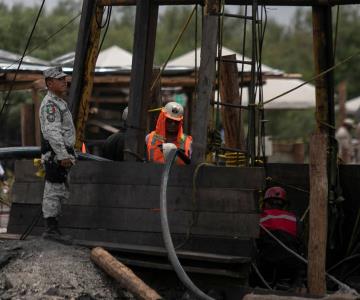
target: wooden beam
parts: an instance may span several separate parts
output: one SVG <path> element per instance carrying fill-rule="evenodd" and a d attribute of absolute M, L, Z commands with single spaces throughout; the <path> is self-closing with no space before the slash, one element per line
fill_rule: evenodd
<path fill-rule="evenodd" d="M 324 296 L 326 292 L 326 274 L 325 270 L 326 266 L 327 227 L 328 184 L 327 173 L 327 135 L 322 133 L 312 135 L 310 142 L 310 160 L 309 165 L 310 187 L 310 202 L 309 225 L 308 263 L 308 280 L 307 278 L 309 292 L 311 295 L 320 296 Z"/>
<path fill-rule="evenodd" d="M 34 122 L 34 105 L 32 104 L 22 104 L 21 107 L 20 111 L 21 121 L 21 136 L 22 146 L 33 146 L 35 145 Z"/>
<path fill-rule="evenodd" d="M 97 265 L 102 269 L 110 276 L 120 283 L 121 286 L 131 292 L 137 299 L 146 300 L 156 300 L 163 299 L 158 293 L 147 285 L 139 278 L 130 269 L 115 258 L 109 253 L 101 247 L 95 247 L 91 252 L 90 259 Z"/>
<path fill-rule="evenodd" d="M 20 82 L 23 81 L 28 82 L 35 81 L 39 79 L 43 79 L 43 75 L 42 74 L 26 73 L 19 73 L 17 76 L 15 72 L 8 73 L 7 72 L 4 79 L 7 81 L 13 81 L 16 75 L 16 82 Z"/>
<path fill-rule="evenodd" d="M 144 152 L 146 129 L 147 111 L 150 93 L 150 88 L 153 70 L 153 64 L 155 45 L 156 33 L 158 14 L 158 6 L 151 1 L 138 1 L 136 8 L 136 14 L 132 66 L 130 88 L 130 96 L 129 100 L 127 125 L 128 125 L 126 142 L 125 147 L 136 153 L 143 157 Z M 134 156 L 126 155 L 124 159 L 131 160 L 135 159 Z"/>
<path fill-rule="evenodd" d="M 70 93 L 70 107 L 75 121 L 76 131 L 76 141 L 75 148 L 80 149 L 84 138 L 85 128 L 89 107 L 89 100 L 91 96 L 93 85 L 93 78 L 98 52 L 101 29 L 99 25 L 102 21 L 103 12 L 104 8 L 101 6 L 96 6 L 96 1 L 84 1 L 82 15 L 80 23 L 76 55 L 75 54 L 74 70 Z"/>
<path fill-rule="evenodd" d="M 222 61 L 220 69 L 220 89 L 219 87 L 222 102 L 237 105 L 241 105 L 242 101 L 240 98 L 238 82 L 238 73 L 236 61 L 236 54 L 221 57 L 226 60 L 226 62 Z M 239 149 L 245 151 L 244 131 L 242 122 L 241 109 L 230 107 L 224 107 L 224 105 L 221 109 L 223 118 L 223 122 L 225 133 L 225 146 L 227 147 Z"/>
<path fill-rule="evenodd" d="M 347 97 L 347 86 L 346 81 L 341 81 L 338 85 L 338 89 L 339 107 L 339 111 L 338 124 L 341 125 L 346 117 L 346 105 L 345 105 Z"/>
<path fill-rule="evenodd" d="M 41 144 L 40 123 L 39 115 L 39 111 L 41 103 L 40 97 L 38 91 L 38 90 L 33 88 L 32 91 L 32 98 L 34 105 L 34 128 L 35 144 L 33 145 L 40 146 Z"/>
<path fill-rule="evenodd" d="M 150 99 L 148 109 L 154 109 L 162 107 L 161 90 L 161 80 L 158 80 L 154 86 L 152 91 L 150 91 Z M 151 132 L 151 131 L 155 130 L 156 125 L 160 110 L 156 112 L 151 112 L 147 114 L 147 132 Z M 160 68 L 154 68 L 153 72 L 152 81 L 150 82 L 154 82 L 160 72 Z"/>
<path fill-rule="evenodd" d="M 327 7 L 313 7 L 313 47 L 315 71 L 317 75 L 326 70 L 334 65 L 334 60 L 332 36 L 332 25 L 331 8 Z M 334 94 L 334 71 L 332 71 L 316 79 L 315 83 L 316 91 L 316 109 L 317 131 L 327 133 L 333 138 L 335 134 L 335 128 L 330 128 L 335 125 Z"/>
<path fill-rule="evenodd" d="M 195 107 L 193 123 L 193 141 L 192 145 L 193 149 L 192 160 L 194 164 L 201 162 L 205 159 L 207 144 L 207 137 L 210 103 L 215 81 L 215 60 L 217 55 L 218 17 L 214 15 L 211 15 L 214 3 L 218 3 L 214 0 L 207 0 L 207 4 L 204 11 L 202 36 L 201 47 L 201 55 L 198 86 L 198 98 L 195 104 Z"/>
<path fill-rule="evenodd" d="M 257 1 L 258 5 L 276 6 L 325 6 L 360 4 L 360 0 L 260 0 Z M 155 0 L 154 2 L 158 5 L 192 5 L 197 4 L 204 5 L 205 0 Z M 136 0 L 100 0 L 98 5 L 106 6 L 110 5 L 115 6 L 131 6 L 136 5 Z M 234 5 L 250 5 L 254 2 L 250 0 L 225 0 L 225 4 Z"/>

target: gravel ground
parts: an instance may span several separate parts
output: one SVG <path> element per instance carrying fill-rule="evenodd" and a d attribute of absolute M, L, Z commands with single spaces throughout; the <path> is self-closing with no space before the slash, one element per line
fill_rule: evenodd
<path fill-rule="evenodd" d="M 116 282 L 107 276 L 90 261 L 90 250 L 82 247 L 64 245 L 39 238 L 27 241 L 0 241 L 0 299 L 83 299 L 136 299 L 129 293 L 120 289 Z M 1 263 L 8 258 L 10 259 L 8 263 Z"/>

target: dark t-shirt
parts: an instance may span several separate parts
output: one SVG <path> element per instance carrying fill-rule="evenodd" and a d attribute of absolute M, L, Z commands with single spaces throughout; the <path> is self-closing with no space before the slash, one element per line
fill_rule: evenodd
<path fill-rule="evenodd" d="M 122 130 L 109 136 L 106 140 L 103 146 L 103 157 L 116 161 L 123 161 L 124 159 L 124 154 L 125 136 L 126 132 L 123 128 Z"/>

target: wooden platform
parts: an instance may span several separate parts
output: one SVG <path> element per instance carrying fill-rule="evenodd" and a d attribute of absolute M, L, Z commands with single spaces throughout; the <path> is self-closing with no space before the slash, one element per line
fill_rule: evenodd
<path fill-rule="evenodd" d="M 168 216 L 172 235 L 175 245 L 185 244 L 180 250 L 195 253 L 198 260 L 206 261 L 208 256 L 219 255 L 219 260 L 224 264 L 236 261 L 238 266 L 244 264 L 248 266 L 253 252 L 253 238 L 258 237 L 258 205 L 259 193 L 264 187 L 264 171 L 260 168 L 244 168 L 202 167 L 199 171 L 196 180 L 195 200 L 192 199 L 193 189 L 193 179 L 195 168 L 191 166 L 175 167 L 170 177 L 168 192 Z M 80 240 L 130 245 L 125 253 L 139 254 L 138 247 L 151 247 L 153 257 L 155 252 L 163 256 L 165 252 L 162 238 L 160 220 L 160 183 L 163 165 L 147 164 L 132 162 L 89 162 L 81 161 L 73 168 L 70 178 L 70 201 L 63 204 L 63 214 L 60 224 L 64 232 Z M 43 189 L 43 181 L 34 176 L 35 170 L 31 161 L 16 161 L 15 182 L 13 192 L 13 201 L 7 233 L 21 234 L 39 213 Z M 41 219 L 31 234 L 38 235 L 43 231 L 43 223 Z M 227 270 L 223 275 L 235 276 Z M 140 264 L 147 265 L 145 260 Z M 194 226 L 190 225 L 195 220 Z"/>

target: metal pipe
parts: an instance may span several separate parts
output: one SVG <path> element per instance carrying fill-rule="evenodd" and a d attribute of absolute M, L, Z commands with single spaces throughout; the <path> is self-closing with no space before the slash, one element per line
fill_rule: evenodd
<path fill-rule="evenodd" d="M 33 146 L 29 146 L 27 147 L 10 147 L 0 148 L 0 160 L 9 159 L 25 159 L 40 158 L 41 154 L 41 152 L 40 147 Z M 111 160 L 94 155 L 87 153 L 77 153 L 78 158 L 79 160 L 98 161 L 111 161 Z"/>

